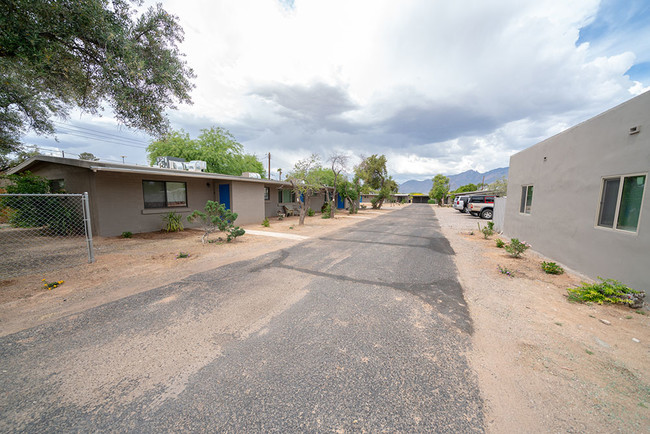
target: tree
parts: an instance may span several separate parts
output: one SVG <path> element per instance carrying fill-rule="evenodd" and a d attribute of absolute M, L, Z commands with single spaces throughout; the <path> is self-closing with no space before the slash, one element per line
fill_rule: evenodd
<path fill-rule="evenodd" d="M 453 191 L 455 192 L 453 193 L 460 193 L 467 192 L 476 191 L 478 190 L 478 186 L 475 184 L 471 183 L 462 186 Z"/>
<path fill-rule="evenodd" d="M 373 209 L 380 209 L 385 199 L 398 190 L 398 186 L 395 181 L 388 177 L 386 166 L 386 157 L 383 155 L 379 156 L 374 154 L 366 158 L 362 157 L 362 161 L 355 169 L 355 178 L 364 182 L 361 192 L 368 193 L 372 190 L 378 193 L 377 197 L 371 201 Z"/>
<path fill-rule="evenodd" d="M 87 152 L 83 152 L 79 154 L 79 159 L 84 160 L 93 161 L 97 161 L 100 159 L 96 157 L 95 158 L 94 154 Z"/>
<path fill-rule="evenodd" d="M 183 31 L 176 18 L 168 13 L 159 5 L 151 7 L 138 16 L 130 4 L 141 2 L 124 0 L 44 1 L 22 0 L 4 0 L 0 11 L 0 153 L 5 154 L 19 150 L 21 136 L 30 130 L 40 134 L 54 134 L 53 117 L 66 118 L 71 108 L 76 107 L 85 112 L 96 114 L 108 103 L 116 119 L 130 127 L 140 129 L 155 135 L 161 135 L 168 130 L 168 122 L 163 112 L 177 103 L 191 103 L 190 94 L 194 73 L 187 65 L 177 46 L 183 39 Z"/>
<path fill-rule="evenodd" d="M 341 154 L 332 154 L 328 160 L 331 164 L 331 170 L 334 175 L 333 183 L 332 185 L 334 193 L 332 199 L 332 203 L 330 209 L 330 217 L 334 218 L 336 207 L 337 209 L 337 183 L 339 176 L 341 172 L 347 169 L 349 158 L 347 155 Z"/>
<path fill-rule="evenodd" d="M 229 131 L 223 128 L 214 126 L 208 129 L 203 129 L 197 139 L 191 139 L 188 133 L 182 130 L 172 132 L 161 139 L 151 143 L 147 148 L 150 164 L 155 164 L 157 157 L 164 156 L 183 158 L 188 161 L 195 160 L 202 160 L 207 162 L 207 172 L 235 175 L 239 176 L 244 172 L 250 172 L 259 173 L 262 177 L 265 173 L 263 165 L 254 155 L 243 153 L 244 148 Z"/>
<path fill-rule="evenodd" d="M 190 222 L 198 221 L 204 233 L 201 239 L 203 244 L 207 243 L 209 235 L 217 230 L 226 233 L 228 243 L 237 237 L 245 234 L 245 230 L 237 226 L 234 226 L 234 222 L 239 215 L 226 208 L 225 205 L 212 201 L 207 201 L 203 211 L 195 210 L 186 218 Z"/>
<path fill-rule="evenodd" d="M 493 183 L 489 184 L 488 189 L 492 191 L 494 191 L 495 195 L 499 196 L 503 196 L 506 195 L 507 191 L 507 178 L 504 176 L 494 181 Z"/>
<path fill-rule="evenodd" d="M 7 155 L 2 155 L 0 152 L 0 170 L 5 170 L 9 168 L 14 167 L 26 161 L 31 157 L 41 155 L 41 153 L 37 150 L 28 151 L 23 149 L 15 153 L 16 157 L 11 158 Z"/>
<path fill-rule="evenodd" d="M 337 183 L 337 192 L 340 196 L 349 201 L 350 205 L 350 213 L 353 214 L 357 212 L 358 206 L 358 201 L 360 193 L 359 190 L 360 190 L 359 185 L 349 181 L 345 179 Z"/>
<path fill-rule="evenodd" d="M 300 210 L 299 225 L 304 225 L 304 221 L 307 209 L 309 208 L 311 197 L 324 186 L 322 168 L 320 165 L 320 158 L 317 154 L 313 154 L 309 157 L 299 161 L 295 164 L 293 169 L 287 176 L 286 181 L 290 182 L 292 186 L 292 190 L 297 197 L 300 198 Z"/>
<path fill-rule="evenodd" d="M 441 174 L 437 174 L 433 179 L 433 187 L 429 193 L 429 197 L 435 199 L 441 206 L 442 201 L 445 197 L 449 191 L 450 187 L 450 182 L 449 178 Z"/>

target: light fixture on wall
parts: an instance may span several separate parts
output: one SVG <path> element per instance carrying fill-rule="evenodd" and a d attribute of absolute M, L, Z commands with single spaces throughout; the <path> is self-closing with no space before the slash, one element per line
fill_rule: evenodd
<path fill-rule="evenodd" d="M 632 135 L 636 134 L 640 132 L 640 126 L 634 126 L 629 129 L 629 134 Z"/>
<path fill-rule="evenodd" d="M 545 155 L 543 158 L 544 163 L 545 162 L 547 161 L 547 157 Z"/>

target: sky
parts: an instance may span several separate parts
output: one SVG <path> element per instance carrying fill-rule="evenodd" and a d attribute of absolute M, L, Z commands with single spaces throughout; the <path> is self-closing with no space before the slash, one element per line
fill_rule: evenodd
<path fill-rule="evenodd" d="M 386 154 L 389 172 L 399 182 L 432 178 L 436 173 L 454 174 L 472 169 L 482 172 L 509 165 L 509 156 L 650 89 L 650 3 L 646 0 L 538 0 L 534 2 L 515 0 L 394 1 L 384 0 L 164 0 L 163 7 L 178 18 L 186 34 L 180 49 L 197 75 L 192 104 L 167 111 L 173 129 L 183 129 L 195 138 L 202 129 L 217 125 L 228 129 L 249 153 L 255 154 L 268 167 L 267 153 L 271 153 L 271 174 L 275 177 L 279 167 L 286 174 L 298 160 L 317 152 L 325 163 L 332 154 L 348 154 L 352 165 L 358 162 L 361 155 Z M 101 118 L 73 111 L 67 121 L 58 121 L 57 139 L 26 135 L 25 142 L 65 151 L 70 156 L 89 151 L 102 159 L 147 165 L 145 148 L 153 138 L 117 124 L 108 111 Z"/>

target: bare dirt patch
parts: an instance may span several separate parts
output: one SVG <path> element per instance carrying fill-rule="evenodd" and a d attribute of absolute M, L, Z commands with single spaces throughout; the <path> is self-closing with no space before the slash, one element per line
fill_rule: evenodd
<path fill-rule="evenodd" d="M 487 404 L 486 420 L 489 432 L 647 432 L 650 421 L 650 317 L 647 311 L 636 311 L 627 307 L 574 304 L 566 300 L 566 289 L 588 279 L 570 270 L 560 276 L 548 275 L 541 270 L 541 262 L 551 260 L 529 250 L 519 259 L 512 258 L 502 249 L 495 248 L 495 235 L 486 241 L 478 231 L 477 222 L 484 226 L 486 221 L 462 214 L 450 208 L 434 207 L 444 234 L 449 240 L 456 254 L 455 259 L 474 326 L 473 349 L 469 358 L 478 376 L 482 392 Z M 515 277 L 509 277 L 498 270 L 499 265 L 513 271 Z"/>
<path fill-rule="evenodd" d="M 134 234 L 132 238 L 110 237 L 96 237 L 94 241 L 96 262 L 92 264 L 83 263 L 68 268 L 38 272 L 0 281 L 0 337 L 9 334 L 96 306 L 183 279 L 190 275 L 242 260 L 247 260 L 301 242 L 296 240 L 253 235 L 245 235 L 230 243 L 225 242 L 202 244 L 200 240 L 202 232 L 197 230 L 186 230 L 178 233 L 155 232 L 140 234 Z M 261 224 L 245 225 L 244 229 L 295 234 L 312 238 L 316 238 L 342 227 L 358 223 L 360 218 L 373 218 L 393 210 L 390 204 L 379 211 L 362 210 L 353 217 L 342 211 L 333 219 L 322 219 L 320 215 L 307 217 L 303 226 L 298 225 L 298 217 L 288 217 L 281 221 L 276 218 L 270 219 L 271 227 L 265 228 Z M 49 282 L 63 280 L 65 284 L 53 290 L 43 288 L 42 278 Z M 188 254 L 188 258 L 176 258 L 182 252 Z M 216 240 L 219 234 L 212 234 L 209 238 Z"/>

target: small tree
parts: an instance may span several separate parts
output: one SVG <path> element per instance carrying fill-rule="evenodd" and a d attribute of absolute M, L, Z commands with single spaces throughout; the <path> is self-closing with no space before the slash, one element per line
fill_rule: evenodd
<path fill-rule="evenodd" d="M 203 211 L 195 210 L 186 219 L 191 223 L 197 220 L 204 231 L 201 241 L 204 245 L 208 240 L 209 235 L 217 230 L 226 233 L 227 237 L 227 243 L 235 239 L 235 238 L 244 234 L 245 230 L 233 225 L 239 214 L 226 209 L 225 205 L 212 201 L 207 201 Z"/>
<path fill-rule="evenodd" d="M 391 194 L 398 191 L 398 185 L 392 178 L 388 176 L 386 166 L 386 158 L 383 154 L 379 156 L 375 154 L 365 158 L 362 155 L 362 161 L 355 169 L 355 181 L 359 180 L 364 182 L 362 191 L 367 193 L 373 190 L 378 192 L 377 197 L 371 201 L 373 209 L 380 209 L 385 199 L 389 198 Z"/>
<path fill-rule="evenodd" d="M 320 158 L 317 154 L 313 154 L 309 157 L 299 161 L 295 164 L 293 170 L 287 176 L 287 181 L 291 183 L 293 192 L 299 200 L 300 207 L 299 220 L 299 225 L 304 225 L 304 221 L 307 211 L 310 207 L 311 196 L 320 190 L 323 186 L 322 178 L 319 174 L 322 168 L 320 166 Z"/>
<path fill-rule="evenodd" d="M 331 218 L 334 218 L 335 211 L 337 207 L 337 183 L 339 176 L 342 171 L 347 169 L 349 158 L 347 155 L 339 154 L 333 154 L 329 159 L 331 165 L 331 169 L 334 174 L 334 181 L 332 186 L 334 190 L 330 214 Z"/>
<path fill-rule="evenodd" d="M 494 191 L 495 195 L 499 196 L 503 196 L 506 195 L 507 191 L 507 182 L 508 184 L 507 178 L 504 176 L 493 182 L 494 183 L 489 184 L 488 189 Z"/>
<path fill-rule="evenodd" d="M 441 174 L 437 174 L 433 179 L 433 187 L 429 193 L 429 197 L 435 199 L 441 206 L 442 201 L 449 191 L 450 187 L 450 182 L 449 178 Z"/>
<path fill-rule="evenodd" d="M 79 159 L 83 160 L 94 161 L 98 161 L 99 159 L 91 153 L 87 152 L 83 152 L 79 154 Z"/>

